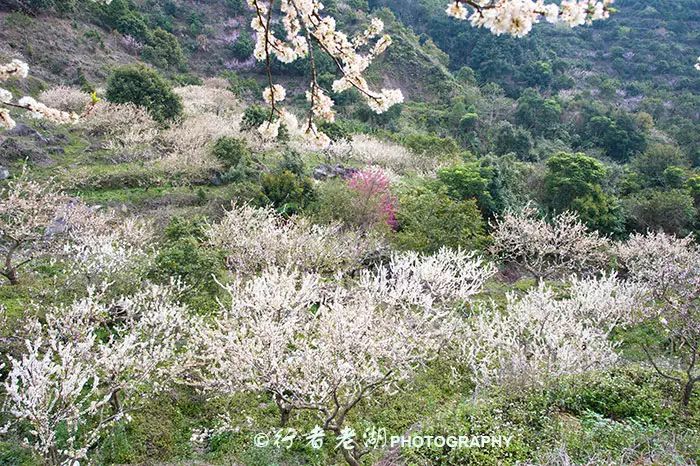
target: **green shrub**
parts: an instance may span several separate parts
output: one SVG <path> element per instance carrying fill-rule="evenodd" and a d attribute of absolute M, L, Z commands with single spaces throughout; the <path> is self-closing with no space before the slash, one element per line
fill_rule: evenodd
<path fill-rule="evenodd" d="M 671 464 L 666 455 L 674 459 L 673 463 L 684 464 L 697 458 L 698 431 L 692 427 L 698 418 L 680 416 L 673 411 L 674 383 L 661 379 L 652 369 L 630 366 L 561 378 L 554 386 L 511 389 L 504 387 L 490 389 L 479 398 L 466 401 L 456 407 L 450 406 L 421 423 L 423 427 L 414 435 L 490 435 L 513 436 L 509 446 L 486 445 L 481 448 L 420 447 L 403 449 L 402 454 L 407 464 L 453 466 L 515 464 L 519 461 L 529 464 L 561 464 L 551 458 L 561 460 L 560 453 L 565 453 L 570 464 L 611 464 L 626 456 L 642 463 Z"/>
<path fill-rule="evenodd" d="M 188 287 L 184 297 L 190 301 L 194 300 L 200 304 L 205 298 L 215 296 L 219 288 L 214 278 L 218 276 L 222 270 L 223 260 L 220 254 L 203 246 L 205 221 L 199 218 L 187 219 L 175 217 L 164 230 L 164 241 L 155 260 L 154 268 L 149 275 L 151 279 L 161 282 L 167 282 L 173 277 L 179 277 Z"/>
<path fill-rule="evenodd" d="M 239 163 L 243 162 L 245 163 L 250 156 L 250 151 L 245 141 L 234 137 L 221 137 L 216 142 L 212 151 L 213 155 L 222 162 L 223 162 L 226 168 L 238 165 Z"/>
<path fill-rule="evenodd" d="M 437 173 L 438 180 L 446 187 L 446 191 L 449 196 L 456 200 L 460 200 L 475 199 L 482 212 L 486 215 L 490 215 L 494 213 L 495 209 L 495 204 L 490 192 L 488 190 L 491 174 L 488 167 L 480 167 L 477 163 L 472 162 L 441 169 Z"/>
<path fill-rule="evenodd" d="M 116 69 L 109 78 L 106 93 L 107 100 L 117 103 L 126 103 L 130 102 L 146 108 L 156 121 L 163 122 L 174 119 L 182 115 L 183 108 L 180 98 L 173 92 L 169 83 L 154 70 L 142 65 L 127 65 Z"/>
<path fill-rule="evenodd" d="M 248 32 L 244 30 L 240 34 L 232 48 L 232 52 L 235 58 L 241 60 L 245 60 L 249 58 L 253 53 L 255 45 L 251 36 Z"/>
<path fill-rule="evenodd" d="M 259 127 L 267 119 L 269 115 L 269 111 L 265 108 L 259 105 L 251 105 L 245 109 L 242 120 L 241 125 L 242 130 L 250 130 Z"/>
<path fill-rule="evenodd" d="M 230 91 L 239 96 L 245 96 L 249 95 L 256 96 L 260 94 L 261 88 L 255 79 L 251 78 L 245 78 L 232 71 L 227 71 L 222 75 L 230 82 L 229 89 Z"/>
<path fill-rule="evenodd" d="M 379 197 L 368 198 L 365 193 L 350 188 L 347 181 L 342 179 L 333 179 L 320 184 L 316 191 L 315 201 L 308 207 L 308 212 L 315 223 L 326 224 L 333 222 L 340 222 L 357 230 L 370 231 L 388 234 L 390 229 L 386 214 L 381 208 L 380 202 L 384 199 Z"/>
<path fill-rule="evenodd" d="M 182 69 L 186 64 L 186 59 L 181 46 L 176 37 L 172 34 L 158 27 L 152 34 L 148 42 L 144 47 L 142 53 L 143 58 L 161 68 L 175 68 Z"/>
<path fill-rule="evenodd" d="M 441 246 L 445 246 L 454 248 L 473 249 L 479 248 L 484 242 L 484 228 L 482 216 L 474 200 L 457 201 L 451 198 L 442 190 L 435 191 L 424 187 L 420 187 L 399 195 L 399 206 L 396 216 L 398 223 L 398 228 L 394 241 L 399 249 L 419 251 L 429 253 L 437 251 Z"/>
<path fill-rule="evenodd" d="M 236 182 L 241 181 L 252 176 L 254 172 L 250 167 L 250 159 L 251 153 L 245 141 L 237 138 L 229 137 L 221 137 L 215 144 L 212 151 L 213 155 L 223 163 L 225 171 L 222 175 L 222 181 L 227 182 Z"/>
<path fill-rule="evenodd" d="M 108 4 L 102 5 L 102 16 L 105 22 L 110 26 L 125 35 L 128 35 L 142 42 L 148 42 L 151 34 L 150 30 L 143 16 L 137 11 L 129 0 L 113 0 Z"/>
<path fill-rule="evenodd" d="M 319 129 L 327 135 L 331 140 L 335 142 L 343 140 L 349 140 L 352 136 L 350 132 L 342 125 L 337 122 L 328 122 L 324 121 L 319 125 Z"/>
<path fill-rule="evenodd" d="M 449 137 L 441 137 L 430 134 L 410 134 L 402 138 L 400 142 L 408 148 L 417 154 L 422 154 L 441 159 L 449 158 L 457 155 L 462 151 L 455 140 Z"/>
<path fill-rule="evenodd" d="M 313 185 L 308 177 L 300 176 L 288 170 L 284 170 L 276 173 L 269 173 L 262 176 L 261 181 L 262 191 L 266 195 L 270 202 L 280 213 L 287 214 L 292 214 L 297 213 L 313 200 L 314 196 Z"/>
<path fill-rule="evenodd" d="M 684 236 L 690 232 L 698 214 L 693 197 L 685 190 L 673 189 L 668 191 L 652 190 L 642 191 L 624 199 L 624 204 L 628 223 L 636 230 L 642 232 L 652 229 L 662 229 L 667 233 Z"/>

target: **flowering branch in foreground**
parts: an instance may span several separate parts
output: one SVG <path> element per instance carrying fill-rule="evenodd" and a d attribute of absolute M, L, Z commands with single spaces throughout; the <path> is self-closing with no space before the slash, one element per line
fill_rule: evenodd
<path fill-rule="evenodd" d="M 561 4 L 547 3 L 543 0 L 456 0 L 451 2 L 446 11 L 448 15 L 461 20 L 469 19 L 473 26 L 486 28 L 496 35 L 505 33 L 518 37 L 523 37 L 530 32 L 534 24 L 543 19 L 551 23 L 563 23 L 573 27 L 608 18 L 612 10 L 611 5 L 614 0 L 563 0 Z"/>
<path fill-rule="evenodd" d="M 257 34 L 254 56 L 261 61 L 265 60 L 268 76 L 268 86 L 263 92 L 263 98 L 270 106 L 270 118 L 257 129 L 264 139 L 276 139 L 281 123 L 292 133 L 298 130 L 296 117 L 277 105 L 286 99 L 286 91 L 282 86 L 273 83 L 270 67 L 273 56 L 283 63 L 290 63 L 301 58 L 309 57 L 311 72 L 310 85 L 305 95 L 311 107 L 308 116 L 300 132 L 311 142 L 319 146 L 327 146 L 330 142 L 329 137 L 317 129 L 315 121 L 334 121 L 333 101 L 317 81 L 314 55 L 315 47 L 329 55 L 335 63 L 342 76 L 333 83 L 332 90 L 337 93 L 353 88 L 359 91 L 369 106 L 377 113 L 383 113 L 395 104 L 403 102 L 401 90 L 393 89 L 372 90 L 363 76 L 364 72 L 376 57 L 385 51 L 391 43 L 391 37 L 382 34 L 385 25 L 378 19 L 373 19 L 367 29 L 352 38 L 336 29 L 336 20 L 332 17 L 321 13 L 324 7 L 321 2 L 308 0 L 280 0 L 279 6 L 286 38 L 278 38 L 272 29 L 273 11 L 276 7 L 276 0 L 248 0 L 249 6 L 255 10 L 251 26 Z"/>
<path fill-rule="evenodd" d="M 37 101 L 31 97 L 25 96 L 14 102 L 14 97 L 10 91 L 0 87 L 0 128 L 4 128 L 11 129 L 15 127 L 16 123 L 10 114 L 9 109 L 14 108 L 28 111 L 30 116 L 36 119 L 40 119 L 44 118 L 57 123 L 71 123 L 76 122 L 79 118 L 77 114 L 66 112 L 51 108 Z M 27 64 L 19 60 L 15 59 L 8 64 L 0 65 L 0 81 L 5 81 L 12 78 L 23 79 L 28 76 L 29 68 Z"/>

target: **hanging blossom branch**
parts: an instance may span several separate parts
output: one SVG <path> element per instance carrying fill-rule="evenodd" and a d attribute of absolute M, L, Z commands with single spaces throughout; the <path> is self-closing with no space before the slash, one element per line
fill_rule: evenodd
<path fill-rule="evenodd" d="M 469 19 L 472 25 L 478 27 L 485 27 L 497 35 L 507 33 L 517 37 L 522 37 L 528 34 L 534 25 L 544 19 L 550 23 L 563 23 L 573 27 L 585 24 L 589 24 L 596 20 L 606 19 L 614 9 L 610 7 L 614 0 L 563 0 L 560 5 L 539 0 L 453 0 L 445 11 L 448 15 L 461 20 Z M 467 7 L 471 7 L 471 16 L 470 11 Z"/>
<path fill-rule="evenodd" d="M 28 96 L 24 96 L 15 102 L 13 94 L 0 86 L 0 128 L 4 128 L 11 129 L 15 127 L 16 123 L 10 114 L 9 108 L 26 110 L 32 118 L 40 119 L 44 118 L 57 123 L 75 123 L 79 118 L 78 114 L 66 112 L 51 108 L 43 104 Z M 7 64 L 0 65 L 0 82 L 14 78 L 23 79 L 28 76 L 29 68 L 27 64 L 19 60 L 15 59 Z"/>
<path fill-rule="evenodd" d="M 330 56 L 336 64 L 342 76 L 333 83 L 332 90 L 337 93 L 353 88 L 358 90 L 373 111 L 381 114 L 396 104 L 403 102 L 403 94 L 397 89 L 372 90 L 362 75 L 375 58 L 386 50 L 392 39 L 387 35 L 381 35 L 385 26 L 380 19 L 373 19 L 366 30 L 352 38 L 336 29 L 336 22 L 333 17 L 320 15 L 324 4 L 311 0 L 280 0 L 280 11 L 286 39 L 279 39 L 271 28 L 273 11 L 276 0 L 248 0 L 248 4 L 256 11 L 251 26 L 257 34 L 254 56 L 260 61 L 265 60 L 268 76 L 268 86 L 263 92 L 263 98 L 271 107 L 270 118 L 257 129 L 264 139 L 275 139 L 282 124 L 291 132 L 300 131 L 311 143 L 323 147 L 330 143 L 329 137 L 317 129 L 316 121 L 335 121 L 334 101 L 318 83 L 314 57 L 314 44 Z M 273 83 L 270 69 L 273 56 L 283 63 L 289 63 L 308 56 L 310 61 L 310 82 L 306 97 L 310 104 L 310 111 L 303 128 L 299 128 L 296 117 L 278 105 L 286 96 L 286 91 L 281 85 Z"/>

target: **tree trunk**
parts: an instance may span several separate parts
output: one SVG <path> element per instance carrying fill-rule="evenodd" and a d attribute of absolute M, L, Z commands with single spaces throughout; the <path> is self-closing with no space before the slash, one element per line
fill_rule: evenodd
<path fill-rule="evenodd" d="M 279 396 L 275 395 L 274 394 L 274 398 L 280 412 L 280 427 L 286 427 L 289 420 L 291 414 L 292 408 L 286 404 Z"/>
<path fill-rule="evenodd" d="M 287 424 L 289 420 L 291 412 L 291 409 L 286 407 L 281 407 L 280 405 L 280 426 L 284 428 Z"/>
<path fill-rule="evenodd" d="M 10 284 L 14 286 L 19 284 L 16 268 L 12 264 L 14 254 L 19 245 L 20 244 L 16 242 L 9 248 L 6 254 L 5 261 L 5 268 L 2 273 L 8 280 Z"/>
<path fill-rule="evenodd" d="M 110 399 L 110 403 L 112 406 L 115 415 L 121 412 L 122 410 L 121 402 L 119 394 L 119 390 L 115 390 L 111 395 Z"/>
<path fill-rule="evenodd" d="M 3 273 L 3 274 L 8 280 L 11 285 L 15 286 L 19 284 L 19 279 L 18 279 L 16 270 L 13 268 L 7 268 Z"/>
<path fill-rule="evenodd" d="M 682 404 L 684 408 L 688 407 L 695 383 L 697 380 L 693 378 L 689 378 L 689 379 L 685 385 L 682 400 Z"/>
<path fill-rule="evenodd" d="M 343 456 L 346 462 L 351 466 L 361 466 L 360 460 L 354 456 L 354 449 L 350 450 L 344 449 L 346 448 L 341 448 Z"/>

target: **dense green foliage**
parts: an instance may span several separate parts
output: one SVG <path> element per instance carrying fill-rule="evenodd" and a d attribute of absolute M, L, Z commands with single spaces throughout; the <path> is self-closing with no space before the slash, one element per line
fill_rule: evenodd
<path fill-rule="evenodd" d="M 182 105 L 179 97 L 173 93 L 171 85 L 154 70 L 140 65 L 130 65 L 116 69 L 110 77 L 107 85 L 106 96 L 109 101 L 117 103 L 131 103 L 145 107 L 156 121 L 163 122 L 177 118 L 182 112 Z"/>

